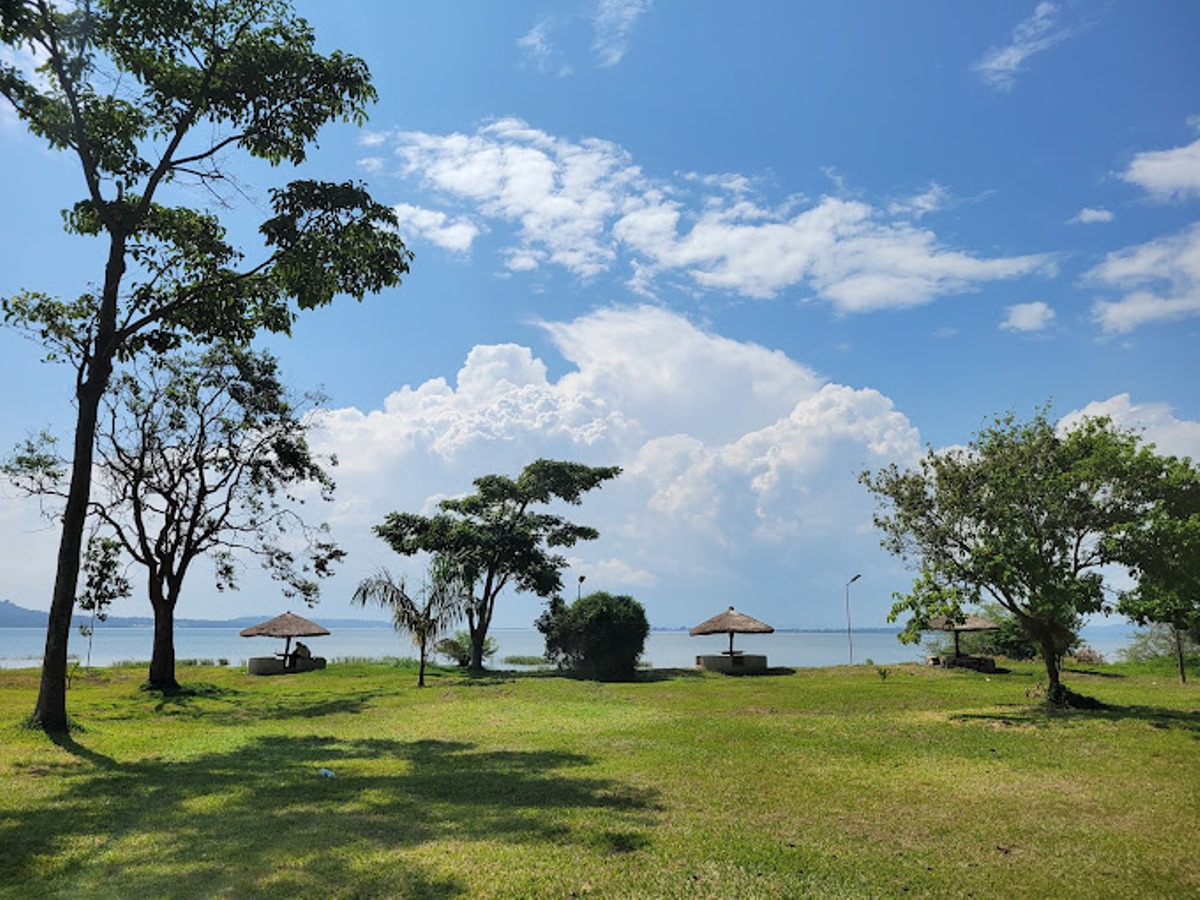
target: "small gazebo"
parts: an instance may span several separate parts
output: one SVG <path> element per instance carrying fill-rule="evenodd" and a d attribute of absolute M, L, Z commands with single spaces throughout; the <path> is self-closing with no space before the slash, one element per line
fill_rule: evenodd
<path fill-rule="evenodd" d="M 969 615 L 963 621 L 959 622 L 944 616 L 933 617 L 928 623 L 928 629 L 952 633 L 954 637 L 955 653 L 956 658 L 962 656 L 960 648 L 960 637 L 962 633 L 999 630 L 999 625 L 979 616 Z"/>
<path fill-rule="evenodd" d="M 327 628 L 288 611 L 262 623 L 243 629 L 238 633 L 243 637 L 263 636 L 286 639 L 285 652 L 271 657 L 251 657 L 248 661 L 248 674 L 281 674 L 287 672 L 307 671 L 324 668 L 326 661 L 321 657 L 300 657 L 290 651 L 292 638 L 323 636 L 331 633 Z"/>
<path fill-rule="evenodd" d="M 731 605 L 727 610 L 709 619 L 690 629 L 689 634 L 693 636 L 728 633 L 729 639 L 729 649 L 718 656 L 697 655 L 697 665 L 703 668 L 723 671 L 766 670 L 766 656 L 748 656 L 733 649 L 734 633 L 773 633 L 775 629 L 771 626 L 737 610 Z"/>

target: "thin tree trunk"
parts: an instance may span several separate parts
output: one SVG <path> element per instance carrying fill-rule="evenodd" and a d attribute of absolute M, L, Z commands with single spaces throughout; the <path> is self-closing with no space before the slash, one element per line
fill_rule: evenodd
<path fill-rule="evenodd" d="M 418 687 L 425 687 L 426 652 L 427 642 L 423 639 L 419 645 L 419 666 Z"/>
<path fill-rule="evenodd" d="M 1173 639 L 1176 651 L 1178 667 L 1181 684 L 1186 684 L 1186 672 L 1184 651 L 1183 644 L 1183 632 L 1176 626 L 1172 626 Z"/>
<path fill-rule="evenodd" d="M 90 357 L 78 372 L 80 379 L 76 386 L 77 411 L 70 484 L 63 517 L 39 692 L 31 722 L 49 732 L 66 732 L 68 728 L 66 705 L 67 671 L 67 651 L 90 495 L 95 438 L 100 401 L 107 388 L 117 347 L 115 343 L 119 287 L 125 270 L 125 240 L 123 235 L 113 234 L 105 270 L 105 280 Z"/>

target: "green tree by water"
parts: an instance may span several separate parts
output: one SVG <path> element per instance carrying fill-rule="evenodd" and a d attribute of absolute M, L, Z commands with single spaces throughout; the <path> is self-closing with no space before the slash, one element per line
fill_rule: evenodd
<path fill-rule="evenodd" d="M 547 598 L 562 590 L 561 573 L 568 562 L 553 549 L 573 546 L 577 541 L 597 539 L 599 533 L 593 528 L 572 523 L 561 516 L 538 509 L 556 501 L 580 505 L 583 494 L 620 475 L 619 467 L 593 467 L 571 462 L 540 459 L 526 466 L 516 479 L 494 474 L 474 479 L 475 493 L 439 502 L 441 512 L 432 517 L 393 511 L 374 531 L 398 553 L 407 556 L 428 552 L 457 567 L 464 583 L 471 585 L 472 596 L 465 609 L 472 644 L 471 669 L 483 668 L 483 649 L 498 597 L 506 586 Z"/>
<path fill-rule="evenodd" d="M 934 615 L 962 616 L 962 606 L 990 599 L 1014 616 L 1040 653 L 1048 679 L 1047 697 L 1055 703 L 1070 698 L 1061 682 L 1058 660 L 1070 644 L 1083 615 L 1100 611 L 1106 605 L 1101 568 L 1122 561 L 1114 540 L 1140 522 L 1162 462 L 1132 433 L 1116 429 L 1108 419 L 1087 419 L 1067 432 L 1059 432 L 1042 411 L 1025 423 L 1008 414 L 982 430 L 967 447 L 938 452 L 930 449 L 912 470 L 892 466 L 860 475 L 860 481 L 876 496 L 879 506 L 873 521 L 883 534 L 883 548 L 909 561 L 920 572 L 909 595 L 898 596 L 891 615 L 912 614 L 908 632 L 917 633 Z"/>
<path fill-rule="evenodd" d="M 1170 628 L 1181 682 L 1186 682 L 1185 648 L 1187 636 L 1194 642 L 1200 640 L 1200 469 L 1190 460 L 1171 457 L 1165 460 L 1163 477 L 1157 482 L 1155 501 L 1145 517 L 1143 527 L 1127 531 L 1120 539 L 1120 554 L 1138 578 L 1136 587 L 1120 596 L 1119 611 L 1140 624 L 1159 623 Z"/>
<path fill-rule="evenodd" d="M 344 554 L 329 537 L 327 526 L 310 524 L 295 493 L 309 487 L 325 502 L 332 501 L 334 484 L 322 465 L 327 463 L 309 450 L 304 407 L 281 382 L 274 356 L 221 342 L 202 352 L 169 354 L 118 375 L 103 404 L 97 439 L 95 483 L 88 514 L 104 524 L 121 551 L 145 570 L 148 597 L 155 621 L 148 684 L 156 689 L 175 690 L 174 614 L 190 570 L 205 555 L 215 560 L 218 589 L 236 588 L 242 555 L 256 558 L 289 596 L 296 596 L 313 606 L 319 595 L 318 579 L 328 576 Z M 30 461 L 53 459 L 50 445 L 23 454 L 4 468 L 16 484 L 33 494 L 65 497 L 61 466 L 32 465 Z"/>
<path fill-rule="evenodd" d="M 302 163 L 322 126 L 334 120 L 362 123 L 375 94 L 365 62 L 349 54 L 316 52 L 314 31 L 284 0 L 100 0 L 73 2 L 6 0 L 0 4 L 0 44 L 19 52 L 0 54 L 0 93 L 32 133 L 76 157 L 83 196 L 64 216 L 69 233 L 103 240 L 107 253 L 95 285 L 64 301 L 31 290 L 3 300 L 5 319 L 45 343 L 51 357 L 67 362 L 74 371 L 76 420 L 39 694 L 32 720 L 49 731 L 65 731 L 67 646 L 91 487 L 97 418 L 115 363 L 191 341 L 247 340 L 260 330 L 287 333 L 297 310 L 324 306 L 340 293 L 359 298 L 398 283 L 412 256 L 395 233 L 396 216 L 358 184 L 297 181 L 271 191 L 269 216 L 260 226 L 262 246 L 250 260 L 229 241 L 219 218 L 199 206 L 232 207 L 240 195 L 228 165 L 235 151 L 273 165 Z M 21 65 L 22 58 L 35 59 L 36 71 Z"/>

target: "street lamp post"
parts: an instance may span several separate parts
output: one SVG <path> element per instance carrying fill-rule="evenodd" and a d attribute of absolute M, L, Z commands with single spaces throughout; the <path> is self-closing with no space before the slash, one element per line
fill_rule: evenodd
<path fill-rule="evenodd" d="M 582 575 L 578 576 L 577 595 L 577 601 L 580 599 L 581 595 L 582 584 L 584 583 L 586 576 Z"/>
<path fill-rule="evenodd" d="M 850 611 L 850 585 L 861 578 L 861 574 L 856 574 L 845 584 L 845 600 L 847 624 L 847 633 L 849 649 L 849 663 L 853 666 L 853 652 L 852 633 Z"/>

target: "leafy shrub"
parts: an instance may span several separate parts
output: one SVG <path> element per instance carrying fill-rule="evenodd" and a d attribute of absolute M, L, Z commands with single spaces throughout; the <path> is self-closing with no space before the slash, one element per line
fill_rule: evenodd
<path fill-rule="evenodd" d="M 584 677 L 603 681 L 632 679 L 649 633 L 649 625 L 643 606 L 630 596 L 595 592 L 567 605 L 559 596 L 551 599 L 547 610 L 534 624 L 545 635 L 547 660 Z"/>
<path fill-rule="evenodd" d="M 1074 652 L 1071 656 L 1072 660 L 1077 664 L 1088 665 L 1097 665 L 1104 664 L 1106 661 L 1103 655 L 1090 646 L 1085 645 Z"/>
<path fill-rule="evenodd" d="M 434 646 L 435 654 L 447 657 L 456 665 L 460 667 L 467 667 L 470 663 L 472 646 L 470 636 L 467 631 L 458 631 L 453 636 L 439 640 Z M 485 637 L 483 651 L 484 660 L 489 659 L 495 655 L 498 650 L 498 645 L 492 637 Z"/>

